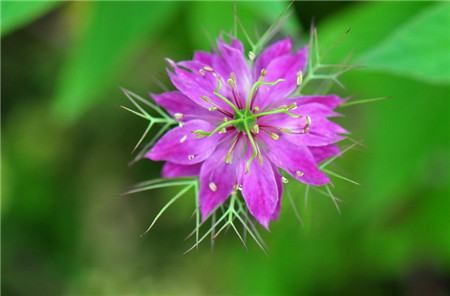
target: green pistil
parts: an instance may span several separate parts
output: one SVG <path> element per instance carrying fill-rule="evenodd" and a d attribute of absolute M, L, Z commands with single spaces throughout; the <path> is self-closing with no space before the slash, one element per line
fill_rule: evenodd
<path fill-rule="evenodd" d="M 221 79 L 217 78 L 217 86 L 215 90 L 214 89 L 214 94 L 221 99 L 231 107 L 235 113 L 239 113 L 239 109 L 229 100 L 225 97 L 219 93 L 220 88 L 221 90 L 222 84 Z"/>
<path fill-rule="evenodd" d="M 211 132 L 207 132 L 202 130 L 197 130 L 193 131 L 197 138 L 202 138 L 206 136 L 211 136 L 227 127 L 231 125 L 235 125 L 235 126 L 241 122 L 243 120 L 241 119 L 234 119 L 236 120 L 226 121 L 224 122 L 218 126 L 212 131 Z"/>
<path fill-rule="evenodd" d="M 252 161 L 258 156 L 259 150 L 259 149 L 254 139 L 249 127 L 248 123 L 245 120 L 244 123 L 245 129 L 252 146 L 253 150 L 252 156 L 250 157 L 246 164 L 246 168 L 245 172 L 247 173 L 249 172 Z"/>
<path fill-rule="evenodd" d="M 251 102 L 257 90 L 260 86 L 265 85 L 273 86 L 281 82 L 286 81 L 283 79 L 279 79 L 273 82 L 265 82 L 261 80 L 258 80 L 252 87 L 247 99 L 246 106 L 246 110 L 250 110 L 250 108 Z"/>

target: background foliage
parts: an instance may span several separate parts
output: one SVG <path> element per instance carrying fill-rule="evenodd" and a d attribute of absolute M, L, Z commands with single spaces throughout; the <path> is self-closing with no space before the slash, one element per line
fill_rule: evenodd
<path fill-rule="evenodd" d="M 207 244 L 189 255 L 181 255 L 192 243 L 183 241 L 194 225 L 191 215 L 193 205 L 192 196 L 187 196 L 166 214 L 148 236 L 138 237 L 172 192 L 161 190 L 126 198 L 119 196 L 130 184 L 159 176 L 160 164 L 143 161 L 128 168 L 132 147 L 146 123 L 117 107 L 126 101 L 118 87 L 123 86 L 141 94 L 161 91 L 158 81 L 170 86 L 164 72 L 164 56 L 175 60 L 188 59 L 195 49 L 210 49 L 210 39 L 233 25 L 232 3 L 184 2 L 2 2 L 2 193 L 2 291 L 7 295 L 75 295 L 301 295 L 305 294 L 384 295 L 389 294 L 442 295 L 449 291 L 450 259 L 450 138 L 450 4 L 441 2 L 296 2 L 294 13 L 281 32 L 295 36 L 300 45 L 306 41 L 312 19 L 317 24 L 321 49 L 328 62 L 341 62 L 351 51 L 352 62 L 363 66 L 342 77 L 347 89 L 334 88 L 339 95 L 360 98 L 388 96 L 390 100 L 345 108 L 345 118 L 339 119 L 363 145 L 349 152 L 334 164 L 334 169 L 362 184 L 358 186 L 335 180 L 335 193 L 344 201 L 339 216 L 330 200 L 319 194 L 312 195 L 305 209 L 302 187 L 292 184 L 294 199 L 302 214 L 303 226 L 296 221 L 289 200 L 285 198 L 280 220 L 271 225 L 271 232 L 263 234 L 270 250 L 268 258 L 252 243 L 246 251 L 231 232 L 220 237 L 212 254 Z M 245 26 L 252 34 L 264 32 L 286 5 L 278 2 L 238 2 L 237 11 Z"/>

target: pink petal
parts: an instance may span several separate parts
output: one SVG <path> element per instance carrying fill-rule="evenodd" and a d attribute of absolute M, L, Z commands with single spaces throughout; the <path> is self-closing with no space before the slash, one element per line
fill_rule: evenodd
<path fill-rule="evenodd" d="M 273 168 L 268 158 L 265 158 L 262 164 L 256 159 L 252 163 L 249 172 L 243 175 L 243 188 L 242 192 L 244 199 L 251 214 L 255 217 L 258 222 L 266 228 L 268 228 L 268 224 L 276 210 L 279 198 L 278 187 Z"/>
<path fill-rule="evenodd" d="M 271 217 L 271 220 L 276 220 L 278 219 L 281 206 L 281 202 L 283 194 L 283 187 L 282 176 L 276 166 L 272 165 L 273 166 L 274 176 L 277 184 L 278 194 L 278 200 L 276 208 Z"/>
<path fill-rule="evenodd" d="M 283 100 L 293 92 L 297 87 L 297 75 L 299 71 L 303 71 L 307 62 L 307 48 L 304 48 L 297 51 L 297 53 L 292 55 L 288 54 L 279 57 L 271 61 L 266 70 L 266 75 L 264 81 L 273 82 L 279 79 L 284 79 L 284 81 L 272 86 L 261 86 L 258 91 L 258 93 L 253 103 L 253 106 L 257 106 L 262 110 L 271 105 L 275 105 L 279 100 Z"/>
<path fill-rule="evenodd" d="M 231 109 L 227 104 L 218 97 L 214 95 L 214 91 L 217 85 L 217 80 L 212 73 L 205 71 L 205 75 L 201 75 L 198 71 L 189 71 L 182 69 L 175 64 L 172 64 L 175 73 L 168 71 L 168 74 L 175 87 L 197 104 L 207 109 L 214 106 L 218 106 L 223 109 L 229 112 Z M 193 68 L 200 68 L 199 62 L 194 62 L 182 62 L 183 64 Z M 226 92 L 225 89 L 228 85 L 222 81 L 224 88 L 221 92 L 222 94 Z M 213 104 L 202 99 L 202 97 L 207 97 Z"/>
<path fill-rule="evenodd" d="M 162 177 L 164 178 L 168 178 L 187 177 L 198 176 L 199 174 L 202 163 L 200 163 L 192 165 L 182 165 L 169 162 L 166 162 L 163 167 L 162 170 Z"/>
<path fill-rule="evenodd" d="M 236 76 L 236 81 L 239 92 L 241 98 L 245 100 L 247 93 L 251 86 L 252 81 L 251 76 L 250 70 L 248 66 L 246 58 L 245 58 L 242 45 L 239 46 L 235 44 L 230 45 L 219 39 L 217 43 L 218 47 L 221 57 L 221 61 L 216 60 L 214 67 L 224 79 L 230 78 L 231 72 L 234 72 Z"/>
<path fill-rule="evenodd" d="M 239 163 L 235 162 L 231 164 L 225 163 L 226 154 L 230 146 L 230 137 L 228 137 L 206 161 L 202 165 L 200 173 L 200 185 L 199 200 L 202 219 L 204 222 L 209 215 L 229 197 L 237 181 L 237 171 L 236 167 Z"/>
<path fill-rule="evenodd" d="M 319 170 L 312 154 L 306 146 L 294 144 L 286 139 L 285 135 L 280 136 L 278 140 L 275 140 L 265 134 L 261 134 L 260 139 L 264 142 L 266 151 L 265 151 L 273 163 L 278 167 L 282 168 L 298 180 L 304 183 L 320 186 L 329 183 L 329 178 L 324 173 Z"/>
<path fill-rule="evenodd" d="M 337 107 L 341 104 L 345 102 L 345 100 L 336 95 L 327 95 L 325 96 L 305 96 L 289 99 L 289 101 L 292 101 L 296 102 L 298 106 L 313 103 L 318 103 L 326 106 L 331 109 L 335 109 Z"/>
<path fill-rule="evenodd" d="M 335 156 L 340 154 L 340 149 L 335 145 L 326 145 L 328 146 L 313 147 L 309 147 L 309 149 L 313 155 L 316 162 L 317 163 L 319 163 L 327 159 Z"/>
<path fill-rule="evenodd" d="M 270 62 L 279 57 L 290 53 L 292 48 L 292 40 L 289 38 L 286 38 L 274 43 L 265 49 L 258 57 L 255 62 L 254 70 L 254 74 L 255 80 L 260 76 L 261 69 L 266 69 L 270 63 Z"/>
<path fill-rule="evenodd" d="M 207 110 L 194 102 L 182 93 L 178 91 L 173 91 L 160 94 L 150 94 L 153 99 L 156 103 L 164 108 L 173 116 L 182 116 L 180 121 L 187 121 L 195 119 L 201 119 L 212 122 L 215 122 L 222 119 L 223 116 L 221 116 L 216 112 L 212 112 Z"/>
<path fill-rule="evenodd" d="M 197 130 L 210 131 L 214 129 L 213 125 L 205 121 L 199 120 L 192 120 L 180 127 L 176 127 L 165 134 L 147 154 L 146 157 L 155 160 L 163 160 L 179 164 L 189 165 L 198 163 L 203 161 L 211 155 L 221 138 L 221 135 L 217 134 L 208 137 L 198 138 L 192 132 Z"/>

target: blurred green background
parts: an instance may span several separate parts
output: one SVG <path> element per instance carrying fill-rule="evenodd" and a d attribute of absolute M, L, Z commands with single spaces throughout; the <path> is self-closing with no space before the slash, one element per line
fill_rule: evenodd
<path fill-rule="evenodd" d="M 343 200 L 340 216 L 330 199 L 319 194 L 312 195 L 305 210 L 301 185 L 289 184 L 304 221 L 298 224 L 288 199 L 284 200 L 281 216 L 263 236 L 269 247 L 269 256 L 265 256 L 252 241 L 245 250 L 231 231 L 219 237 L 212 253 L 208 241 L 189 255 L 182 254 L 193 242 L 183 240 L 195 225 L 191 215 L 194 205 L 192 194 L 186 196 L 167 212 L 150 234 L 141 238 L 141 234 L 170 195 L 171 190 L 158 190 L 124 198 L 119 195 L 135 182 L 158 177 L 161 164 L 144 160 L 129 168 L 131 150 L 147 123 L 118 107 L 127 103 L 118 86 L 126 87 L 141 95 L 162 91 L 155 80 L 170 85 L 165 74 L 165 56 L 176 60 L 189 59 L 195 49 L 207 49 L 220 30 L 231 30 L 233 22 L 232 3 L 186 2 L 2 2 L 1 24 L 2 166 L 2 295 L 449 295 L 450 272 L 450 4 L 429 2 L 295 2 L 293 14 L 280 33 L 292 35 L 301 46 L 306 41 L 311 23 L 317 24 L 321 49 L 328 62 L 340 62 L 351 52 L 353 63 L 364 66 L 342 77 L 347 89 L 334 88 L 333 92 L 358 99 L 387 96 L 389 100 L 341 109 L 346 117 L 338 119 L 362 145 L 334 163 L 334 170 L 361 183 L 359 187 L 336 179 L 334 193 Z M 262 33 L 285 7 L 285 2 L 239 2 L 236 10 L 251 36 Z"/>

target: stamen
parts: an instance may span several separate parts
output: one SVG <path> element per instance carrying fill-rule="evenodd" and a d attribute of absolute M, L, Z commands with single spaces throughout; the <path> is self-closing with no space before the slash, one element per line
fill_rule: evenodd
<path fill-rule="evenodd" d="M 180 141 L 178 142 L 183 143 L 187 140 L 187 135 L 184 135 L 180 140 Z"/>
<path fill-rule="evenodd" d="M 290 134 L 294 133 L 293 132 L 291 129 L 287 128 L 279 128 L 279 131 L 283 133 Z"/>
<path fill-rule="evenodd" d="M 203 70 L 210 72 L 215 72 L 214 69 L 209 66 L 205 66 L 204 65 Z"/>
<path fill-rule="evenodd" d="M 214 182 L 210 182 L 209 185 L 208 184 L 210 190 L 214 192 L 218 191 L 217 190 L 217 186 Z"/>
<path fill-rule="evenodd" d="M 217 109 L 217 107 L 211 107 L 207 109 L 210 111 L 216 111 Z"/>
<path fill-rule="evenodd" d="M 178 120 L 182 119 L 184 115 L 181 113 L 175 113 L 174 116 L 174 118 Z"/>
<path fill-rule="evenodd" d="M 248 56 L 251 61 L 253 61 L 256 57 L 255 53 L 251 51 L 249 51 Z"/>
<path fill-rule="evenodd" d="M 272 132 L 273 133 L 270 133 L 271 138 L 274 140 L 279 140 L 280 136 L 276 133 Z"/>
<path fill-rule="evenodd" d="M 199 72 L 201 76 L 205 76 L 205 71 L 202 67 L 202 69 L 199 69 Z"/>
<path fill-rule="evenodd" d="M 266 73 L 266 69 L 262 68 L 260 72 L 260 78 L 261 80 L 265 77 Z"/>
<path fill-rule="evenodd" d="M 221 82 L 220 78 L 216 77 L 217 85 L 216 89 L 214 90 L 214 94 L 221 99 L 231 107 L 236 114 L 239 114 L 240 112 L 235 105 L 231 102 L 225 97 L 219 93 L 219 89 L 220 90 L 222 86 L 222 82 Z"/>
<path fill-rule="evenodd" d="M 260 134 L 259 133 L 260 130 L 258 125 L 256 124 L 252 127 L 252 131 L 256 134 Z"/>
<path fill-rule="evenodd" d="M 260 108 L 257 106 L 256 106 L 252 109 L 257 112 L 258 111 L 260 111 Z"/>
<path fill-rule="evenodd" d="M 208 103 L 212 103 L 211 99 L 208 97 L 203 95 L 199 97 L 204 101 Z"/>
<path fill-rule="evenodd" d="M 304 133 L 308 133 L 311 126 L 312 120 L 311 122 L 311 117 L 307 115 L 305 117 L 306 123 L 305 127 L 303 129 Z"/>
<path fill-rule="evenodd" d="M 188 160 L 193 160 L 195 157 L 195 155 L 191 154 L 192 155 L 188 155 Z"/>
<path fill-rule="evenodd" d="M 283 176 L 282 177 L 282 183 L 287 184 L 289 182 L 288 179 Z"/>
<path fill-rule="evenodd" d="M 296 173 L 296 176 L 300 177 L 304 176 L 304 173 L 302 171 L 298 170 L 294 173 Z"/>
<path fill-rule="evenodd" d="M 228 151 L 227 152 L 225 159 L 225 163 L 227 164 L 231 164 L 232 162 L 233 152 L 238 140 L 239 140 L 239 136 L 237 134 L 233 140 L 232 144 Z"/>

